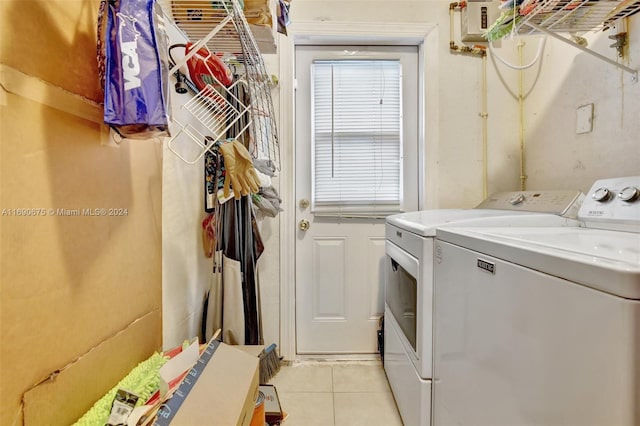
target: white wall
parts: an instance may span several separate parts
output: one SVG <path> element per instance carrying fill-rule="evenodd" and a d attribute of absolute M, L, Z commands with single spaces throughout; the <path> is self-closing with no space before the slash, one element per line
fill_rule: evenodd
<path fill-rule="evenodd" d="M 524 123 L 527 188 L 534 189 L 558 188 L 587 190 L 597 178 L 640 174 L 640 83 L 633 82 L 630 75 L 575 48 L 550 37 L 547 41 L 541 69 L 536 66 L 525 72 L 524 92 L 531 90 L 525 101 Z M 439 90 L 438 191 L 439 207 L 469 207 L 481 200 L 481 122 L 478 116 L 480 109 L 481 61 L 475 58 L 451 54 L 448 48 L 449 30 L 448 1 L 335 1 L 297 0 L 292 6 L 293 21 L 397 22 L 402 23 L 436 22 L 441 46 L 439 60 Z M 518 72 L 488 59 L 488 84 L 489 142 L 488 155 L 489 193 L 501 190 L 517 190 L 520 186 L 520 144 L 517 100 L 508 93 L 518 91 Z M 515 40 L 503 40 L 496 53 L 513 63 L 517 61 L 517 42 L 524 41 L 523 63 L 535 56 L 538 37 L 523 37 Z M 629 45 L 624 63 L 633 68 L 640 68 L 640 14 L 628 18 Z M 575 133 L 576 108 L 587 103 L 595 104 L 593 132 L 579 135 Z M 612 32 L 586 33 L 590 48 L 613 59 L 617 59 L 617 52 L 608 46 L 614 41 L 607 38 Z M 459 43 L 459 14 L 455 13 L 455 40 Z"/>
<path fill-rule="evenodd" d="M 615 67 L 562 42 L 551 39 L 547 43 L 542 71 L 539 80 L 526 105 L 528 184 L 531 188 L 559 188 L 588 190 L 593 182 L 600 178 L 640 174 L 640 83 L 633 82 L 630 75 L 619 70 Z M 629 17 L 628 31 L 630 35 L 627 58 L 623 63 L 635 69 L 640 68 L 640 15 Z M 608 38 L 611 31 L 587 34 L 590 48 L 612 59 L 617 60 L 617 52 L 608 46 L 614 42 Z M 575 134 L 577 106 L 594 103 L 593 132 L 584 134 Z M 526 78 L 531 81 L 530 72 Z"/>
<path fill-rule="evenodd" d="M 204 256 L 201 239 L 201 223 L 205 216 L 203 208 L 203 188 L 202 184 L 203 166 L 201 162 L 191 166 L 185 164 L 169 151 L 165 142 L 163 157 L 163 251 L 163 347 L 167 349 L 175 346 L 199 334 L 202 309 L 204 296 L 208 287 L 212 261 Z"/>
<path fill-rule="evenodd" d="M 334 1 L 296 0 L 291 9 L 293 23 L 313 21 L 367 23 L 383 22 L 410 23 L 436 23 L 438 44 L 438 74 L 431 77 L 437 79 L 439 87 L 438 100 L 439 121 L 435 151 L 438 163 L 436 204 L 427 207 L 472 207 L 483 199 L 482 176 L 481 98 L 482 62 L 479 58 L 449 53 L 449 1 Z M 514 120 L 516 101 L 507 93 L 488 60 L 488 157 L 489 173 L 488 192 L 516 189 L 518 183 L 519 165 L 517 138 L 517 124 Z M 460 44 L 459 28 L 460 14 L 456 12 L 454 16 L 455 40 Z M 515 77 L 506 75 L 507 81 Z"/>
<path fill-rule="evenodd" d="M 198 335 L 201 327 L 203 301 L 210 284 L 212 263 L 210 259 L 205 257 L 202 245 L 202 221 L 208 215 L 204 212 L 203 199 L 203 160 L 191 165 L 184 162 L 169 149 L 165 139 L 163 165 L 163 337 L 163 348 L 170 348 Z M 263 314 L 263 336 L 266 344 L 278 342 L 279 330 L 279 279 L 278 262 L 279 256 L 278 219 L 265 218 L 260 224 L 265 250 L 259 261 L 260 291 Z M 189 123 L 197 129 L 203 128 L 192 116 L 179 107 L 191 98 L 190 94 L 179 95 L 172 89 L 175 79 L 171 78 L 171 97 L 173 117 L 183 124 Z M 201 149 L 182 134 L 172 144 L 173 148 L 188 160 L 195 159 Z M 180 33 L 173 27 L 169 27 L 168 32 L 173 43 L 185 42 Z M 271 63 L 277 63 L 276 55 L 264 55 L 268 71 Z M 178 128 L 174 124 L 172 128 L 173 136 L 177 135 Z M 176 57 L 180 52 L 176 48 Z M 273 182 L 277 187 L 277 178 Z"/>
<path fill-rule="evenodd" d="M 211 268 L 211 260 L 205 257 L 202 245 L 202 221 L 205 217 L 203 194 L 203 160 L 193 165 L 187 164 L 168 149 L 168 138 L 163 146 L 163 191 L 162 195 L 163 211 L 163 251 L 163 347 L 167 349 L 180 344 L 185 340 L 198 336 L 202 317 L 203 301 L 208 288 Z M 171 77 L 171 102 L 173 117 L 183 123 L 189 122 L 197 128 L 202 128 L 197 121 L 181 110 L 180 105 L 192 98 L 190 94 L 177 94 L 173 89 L 175 79 Z M 176 139 L 172 147 L 187 159 L 195 159 L 200 149 L 183 135 L 177 136 L 178 128 L 174 125 L 170 128 Z M 184 42 L 177 31 L 169 26 L 169 33 L 173 43 Z"/>

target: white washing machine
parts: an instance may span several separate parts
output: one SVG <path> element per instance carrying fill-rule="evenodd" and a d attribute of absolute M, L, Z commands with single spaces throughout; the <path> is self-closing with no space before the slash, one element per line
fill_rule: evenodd
<path fill-rule="evenodd" d="M 433 426 L 516 426 L 523 425 L 638 426 L 640 421 L 640 181 L 639 177 L 598 180 L 583 203 L 578 216 L 584 225 L 572 228 L 542 227 L 443 228 L 437 231 L 435 272 L 434 397 Z"/>
<path fill-rule="evenodd" d="M 436 227 L 454 224 L 469 226 L 473 224 L 485 226 L 577 226 L 575 218 L 584 195 L 577 191 L 528 191 L 500 193 L 490 197 L 474 209 L 431 210 L 394 215 L 387 218 L 386 233 L 387 274 L 385 297 L 385 334 L 384 367 L 403 420 L 407 426 L 427 425 L 431 424 L 432 354 L 433 248 Z"/>

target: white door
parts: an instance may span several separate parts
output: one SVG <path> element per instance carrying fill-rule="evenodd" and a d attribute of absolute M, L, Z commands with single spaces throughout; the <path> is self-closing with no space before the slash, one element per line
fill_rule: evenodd
<path fill-rule="evenodd" d="M 418 206 L 418 131 L 419 127 L 418 80 L 418 46 L 296 46 L 296 179 L 295 183 L 297 236 L 296 241 L 296 338 L 298 354 L 364 354 L 377 352 L 377 332 L 379 319 L 384 310 L 384 217 L 390 213 L 416 210 Z M 373 101 L 348 113 L 343 112 L 359 97 L 374 96 Z M 344 127 L 341 119 L 349 120 L 349 126 Z M 393 104 L 399 111 L 393 119 Z"/>

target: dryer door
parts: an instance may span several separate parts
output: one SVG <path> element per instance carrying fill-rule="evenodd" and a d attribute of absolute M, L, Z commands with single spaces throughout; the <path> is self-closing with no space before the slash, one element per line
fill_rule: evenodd
<path fill-rule="evenodd" d="M 387 241 L 386 244 L 387 277 L 386 281 L 385 298 L 386 305 L 389 309 L 407 342 L 411 346 L 414 357 L 416 354 L 417 318 L 418 300 L 417 296 L 418 282 L 418 271 L 419 269 L 418 260 L 407 253 L 391 242 Z"/>

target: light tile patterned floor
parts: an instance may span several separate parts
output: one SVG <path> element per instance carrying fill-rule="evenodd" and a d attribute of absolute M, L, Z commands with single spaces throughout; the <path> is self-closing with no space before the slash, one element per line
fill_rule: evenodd
<path fill-rule="evenodd" d="M 370 362 L 357 363 L 347 362 L 305 363 L 304 362 L 282 367 L 280 371 L 270 382 L 276 386 L 282 407 L 289 415 L 283 426 L 386 426 L 403 425 L 400 417 L 383 368 L 380 363 Z"/>

